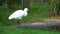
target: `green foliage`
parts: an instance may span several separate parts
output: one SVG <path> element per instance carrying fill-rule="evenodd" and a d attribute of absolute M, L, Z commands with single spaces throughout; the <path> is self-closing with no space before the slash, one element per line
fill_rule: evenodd
<path fill-rule="evenodd" d="M 50 19 L 51 18 L 50 13 L 50 6 L 47 4 L 33 4 L 32 6 L 31 4 L 29 11 L 28 12 L 28 16 L 23 18 L 21 21 L 23 23 L 27 23 L 38 22 L 42 21 L 47 18 Z"/>
<path fill-rule="evenodd" d="M 3 5 L 4 6 L 0 6 L 0 25 L 11 25 L 16 24 L 16 20 L 8 20 L 9 15 L 11 15 L 15 10 L 20 9 L 21 9 L 21 5 L 20 4 L 17 8 L 15 5 L 16 9 L 12 10 L 14 9 L 9 9 L 9 8 Z"/>
<path fill-rule="evenodd" d="M 57 13 L 58 11 L 59 0 L 53 0 L 53 1 L 52 7 L 54 8 L 52 8 L 54 13 L 55 13 L 56 16 L 59 14 Z"/>
<path fill-rule="evenodd" d="M 28 16 L 27 17 L 23 17 L 21 21 L 21 23 L 27 23 L 38 22 L 42 21 L 47 18 L 50 19 L 51 18 L 50 13 L 50 8 L 49 4 L 43 4 L 45 3 L 41 4 L 35 4 L 31 5 L 29 11 L 28 12 Z M 11 25 L 16 24 L 16 20 L 12 19 L 14 20 L 8 20 L 8 16 L 18 9 L 20 9 L 22 8 L 21 5 L 18 5 L 18 7 L 15 3 L 15 5 L 12 5 L 17 9 L 8 9 L 8 7 L 4 6 L 0 6 L 0 10 L 1 18 L 1 24 L 4 25 Z M 21 8 L 19 8 L 19 7 L 20 7 Z"/>
<path fill-rule="evenodd" d="M 52 7 L 47 3 L 41 3 L 39 4 L 32 4 L 31 3 L 30 8 L 28 12 L 28 16 L 27 17 L 23 17 L 21 21 L 21 23 L 29 23 L 36 22 L 45 21 L 43 20 L 47 18 L 50 19 L 51 18 L 50 14 L 51 16 L 51 9 Z M 10 9 L 6 6 L 2 5 L 4 6 L 0 6 L 0 16 L 1 14 L 0 19 L 1 17 L 0 22 L 2 25 L 11 25 L 16 24 L 16 20 L 12 19 L 14 20 L 8 20 L 8 16 L 14 12 L 15 11 L 19 9 L 22 9 L 22 5 L 19 5 L 15 4 L 11 6 L 15 7 L 15 9 Z"/>

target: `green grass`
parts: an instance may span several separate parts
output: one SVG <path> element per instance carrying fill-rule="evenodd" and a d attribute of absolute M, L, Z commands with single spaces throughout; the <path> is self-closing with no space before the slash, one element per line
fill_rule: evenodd
<path fill-rule="evenodd" d="M 9 15 L 10 15 L 15 11 L 18 9 L 22 9 L 21 6 L 17 6 L 19 7 L 13 6 L 15 7 L 17 8 L 15 9 L 9 9 L 8 7 L 4 6 L 0 6 L 0 26 L 2 23 L 3 27 L 5 25 L 9 25 L 16 24 L 16 20 L 12 19 L 14 20 L 8 20 Z"/>
<path fill-rule="evenodd" d="M 14 28 L 7 25 L 12 25 L 16 24 L 16 20 L 12 19 L 13 20 L 8 20 L 9 15 L 11 14 L 18 9 L 22 9 L 22 6 L 19 5 L 18 7 L 17 4 L 15 5 L 12 6 L 16 8 L 14 9 L 10 9 L 6 6 L 2 5 L 4 6 L 0 6 L 0 34 L 60 34 L 60 32 L 56 31 L 57 32 L 47 31 L 46 29 L 46 31 L 39 29 L 26 29 L 18 28 Z M 30 8 L 28 12 L 28 16 L 27 17 L 23 17 L 21 21 L 21 23 L 29 23 L 36 22 L 45 21 L 43 20 L 47 18 L 50 19 L 52 17 L 50 16 L 51 6 L 47 3 L 42 3 L 40 4 L 32 4 L 31 3 Z M 55 9 L 56 9 L 56 8 L 55 7 Z M 3 25 L 3 26 L 2 27 L 2 25 Z"/>
<path fill-rule="evenodd" d="M 27 17 L 23 17 L 21 20 L 21 23 L 29 23 L 36 22 L 45 21 L 43 20 L 47 18 L 50 19 L 51 18 L 50 13 L 51 9 L 50 11 L 51 5 L 50 7 L 48 3 L 44 4 L 46 3 L 41 3 L 43 4 L 34 4 L 30 5 L 30 8 L 28 12 L 28 16 Z M 1 17 L 0 22 L 2 25 L 11 25 L 16 24 L 16 20 L 12 19 L 13 20 L 8 20 L 9 15 L 10 15 L 15 11 L 18 9 L 23 9 L 22 8 L 21 6 L 15 6 L 15 5 L 13 6 L 17 9 L 9 9 L 5 6 L 0 6 L 0 15 L 1 15 L 0 19 Z M 21 8 L 19 8 L 19 7 L 20 7 Z"/>
<path fill-rule="evenodd" d="M 50 13 L 51 9 L 50 10 L 51 6 L 48 5 L 50 4 L 32 4 L 31 3 L 30 8 L 28 12 L 28 16 L 24 18 L 20 21 L 24 22 L 22 23 L 29 22 L 27 23 L 31 22 L 29 23 L 34 22 L 38 22 L 42 21 L 47 18 L 50 19 L 51 17 Z"/>
<path fill-rule="evenodd" d="M 8 26 L 2 26 L 4 27 L 0 27 L 0 34 L 60 34 L 60 32 L 58 32 L 56 31 L 57 32 L 51 31 L 46 31 L 38 29 L 27 29 L 19 28 L 15 28 Z"/>

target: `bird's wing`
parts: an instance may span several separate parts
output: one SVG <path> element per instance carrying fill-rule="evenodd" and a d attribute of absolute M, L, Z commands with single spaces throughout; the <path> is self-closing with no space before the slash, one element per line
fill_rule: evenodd
<path fill-rule="evenodd" d="M 24 16 L 27 16 L 27 12 L 24 12 Z"/>
<path fill-rule="evenodd" d="M 16 11 L 9 16 L 9 20 L 10 19 L 16 18 L 14 19 L 21 17 L 19 16 L 23 16 L 23 10 L 18 10 Z"/>

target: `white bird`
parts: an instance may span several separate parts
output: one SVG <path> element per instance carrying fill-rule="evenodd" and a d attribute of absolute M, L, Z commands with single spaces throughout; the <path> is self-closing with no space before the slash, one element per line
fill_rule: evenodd
<path fill-rule="evenodd" d="M 27 16 L 27 14 L 28 8 L 24 8 L 24 10 L 18 10 L 11 14 L 8 18 L 9 20 L 14 19 L 21 20 L 23 16 Z M 16 22 L 19 23 L 19 21 Z"/>

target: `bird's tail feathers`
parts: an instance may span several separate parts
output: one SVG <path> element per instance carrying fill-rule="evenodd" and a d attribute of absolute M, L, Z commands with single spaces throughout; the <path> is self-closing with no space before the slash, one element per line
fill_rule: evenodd
<path fill-rule="evenodd" d="M 10 20 L 13 18 L 11 17 L 7 18 Z"/>

